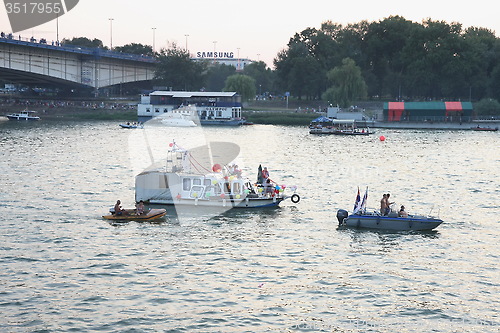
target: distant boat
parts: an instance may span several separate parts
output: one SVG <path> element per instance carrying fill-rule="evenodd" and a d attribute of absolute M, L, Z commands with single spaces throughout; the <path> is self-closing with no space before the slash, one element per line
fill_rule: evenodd
<path fill-rule="evenodd" d="M 138 117 L 140 121 L 145 121 L 173 113 L 180 113 L 189 116 L 192 121 L 198 125 L 207 126 L 241 126 L 244 122 L 241 115 L 242 102 L 240 96 L 235 92 L 216 92 L 194 91 L 153 91 L 148 95 L 141 95 L 141 101 L 138 105 Z"/>
<path fill-rule="evenodd" d="M 366 122 L 356 122 L 355 120 L 341 119 L 332 119 L 324 117 L 320 117 L 311 121 L 309 126 L 310 134 L 322 134 L 345 135 L 367 135 L 375 133 L 369 129 L 366 125 Z"/>
<path fill-rule="evenodd" d="M 143 124 L 141 123 L 124 123 L 126 124 L 121 124 L 119 125 L 120 127 L 130 129 L 143 128 Z"/>
<path fill-rule="evenodd" d="M 25 110 L 18 113 L 16 113 L 8 114 L 7 117 L 9 120 L 40 120 L 40 117 L 31 115 L 37 111 L 31 111 Z"/>
<path fill-rule="evenodd" d="M 489 127 L 482 127 L 478 126 L 476 127 L 472 127 L 471 129 L 475 131 L 498 131 L 498 127 L 493 128 Z"/>
<path fill-rule="evenodd" d="M 110 215 L 101 216 L 105 219 L 110 220 L 120 220 L 125 221 L 123 220 L 142 221 L 149 221 L 157 219 L 164 217 L 167 213 L 165 209 L 151 209 L 147 212 L 143 214 L 137 215 L 135 209 L 125 209 L 126 214 L 118 215 L 114 214 L 114 207 L 110 211 Z"/>

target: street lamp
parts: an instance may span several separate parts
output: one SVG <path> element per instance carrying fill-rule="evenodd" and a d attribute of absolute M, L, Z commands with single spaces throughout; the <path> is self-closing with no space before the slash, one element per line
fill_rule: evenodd
<path fill-rule="evenodd" d="M 113 48 L 113 44 L 112 39 L 113 38 L 112 33 L 112 24 L 114 19 L 113 18 L 109 18 L 110 24 L 110 50 L 114 49 Z"/>
<path fill-rule="evenodd" d="M 189 34 L 185 34 L 185 48 L 187 52 L 188 50 L 188 40 Z"/>
<path fill-rule="evenodd" d="M 240 57 L 239 53 L 240 55 L 239 51 L 240 53 L 240 49 L 238 46 L 237 51 L 237 69 L 238 71 L 241 70 L 240 61 Z"/>
<path fill-rule="evenodd" d="M 154 27 L 152 28 L 153 32 L 153 48 L 152 46 L 153 50 L 153 54 L 155 51 L 155 33 L 156 27 Z"/>

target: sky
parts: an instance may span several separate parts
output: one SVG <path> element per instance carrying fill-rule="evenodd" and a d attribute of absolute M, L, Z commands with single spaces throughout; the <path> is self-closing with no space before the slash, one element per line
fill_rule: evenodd
<path fill-rule="evenodd" d="M 461 23 L 464 28 L 472 26 L 490 29 L 500 36 L 500 22 L 496 11 L 492 6 L 491 0 L 477 0 L 473 2 L 424 0 L 410 2 L 390 0 L 368 1 L 362 0 L 345 2 L 322 0 L 295 1 L 275 0 L 234 1 L 224 0 L 184 0 L 180 1 L 158 0 L 79 0 L 77 6 L 58 19 L 58 28 L 55 20 L 19 33 L 23 37 L 45 38 L 49 42 L 57 39 L 57 30 L 60 39 L 77 37 L 98 38 L 109 48 L 112 39 L 113 46 L 120 46 L 131 43 L 154 45 L 156 50 L 168 47 L 172 42 L 194 54 L 198 52 L 233 52 L 235 57 L 264 61 L 269 67 L 273 68 L 273 60 L 280 50 L 284 49 L 292 36 L 309 27 L 320 28 L 322 22 L 329 21 L 342 24 L 357 23 L 363 20 L 371 22 L 397 15 L 418 23 L 428 18 L 441 21 Z M 12 32 L 5 9 L 2 5 L 0 9 L 0 32 Z"/>

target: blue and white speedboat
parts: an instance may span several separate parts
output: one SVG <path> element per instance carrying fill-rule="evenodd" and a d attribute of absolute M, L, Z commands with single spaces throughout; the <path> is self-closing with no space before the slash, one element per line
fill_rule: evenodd
<path fill-rule="evenodd" d="M 352 214 L 345 210 L 341 209 L 337 210 L 337 218 L 340 226 L 359 228 L 379 229 L 400 231 L 417 230 L 431 230 L 439 226 L 444 221 L 436 217 L 420 215 L 410 215 L 404 212 L 404 206 L 399 213 L 391 210 L 385 215 L 375 210 L 367 211 L 366 206 L 368 194 L 368 187 L 363 198 L 360 197 L 359 188 Z"/>
<path fill-rule="evenodd" d="M 408 217 L 399 217 L 397 212 L 390 213 L 386 216 L 383 216 L 376 211 L 360 213 L 350 214 L 345 210 L 341 209 L 337 211 L 337 218 L 339 222 L 339 226 L 344 226 L 348 227 L 377 229 L 402 231 L 411 230 L 431 230 L 439 226 L 444 221 L 434 217 L 418 215 L 408 215 Z"/>

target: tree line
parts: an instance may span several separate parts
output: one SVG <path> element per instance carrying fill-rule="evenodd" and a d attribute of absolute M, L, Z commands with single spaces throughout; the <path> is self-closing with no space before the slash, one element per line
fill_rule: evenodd
<path fill-rule="evenodd" d="M 500 40 L 488 29 L 472 27 L 464 30 L 460 23 L 448 23 L 429 19 L 421 23 L 415 23 L 399 16 L 392 16 L 374 23 L 365 21 L 344 26 L 330 22 L 323 23 L 320 29 L 308 28 L 294 35 L 290 40 L 286 48 L 280 51 L 274 62 L 280 86 L 289 90 L 297 97 L 319 98 L 330 88 L 331 82 L 329 71 L 342 66 L 345 59 L 351 59 L 361 72 L 361 76 L 366 85 L 366 97 L 371 98 L 401 99 L 410 100 L 445 99 L 456 100 L 477 100 L 488 97 L 500 99 Z"/>
<path fill-rule="evenodd" d="M 114 48 L 116 51 L 157 56 L 158 62 L 154 84 L 169 87 L 175 90 L 198 90 L 203 89 L 215 91 L 235 89 L 247 99 L 264 92 L 279 95 L 288 92 L 295 99 L 319 100 L 348 107 L 353 101 L 366 99 L 375 100 L 463 100 L 500 99 L 500 39 L 489 29 L 474 27 L 464 29 L 460 23 L 450 23 L 428 19 L 419 24 L 398 16 L 392 16 L 375 22 L 363 21 L 346 26 L 328 21 L 323 23 L 319 29 L 307 28 L 291 37 L 287 45 L 279 52 L 274 60 L 275 69 L 271 70 L 264 62 L 255 62 L 246 66 L 242 73 L 237 73 L 235 67 L 204 61 L 193 61 L 188 51 L 173 44 L 155 53 L 151 47 L 139 44 L 132 44 Z"/>

